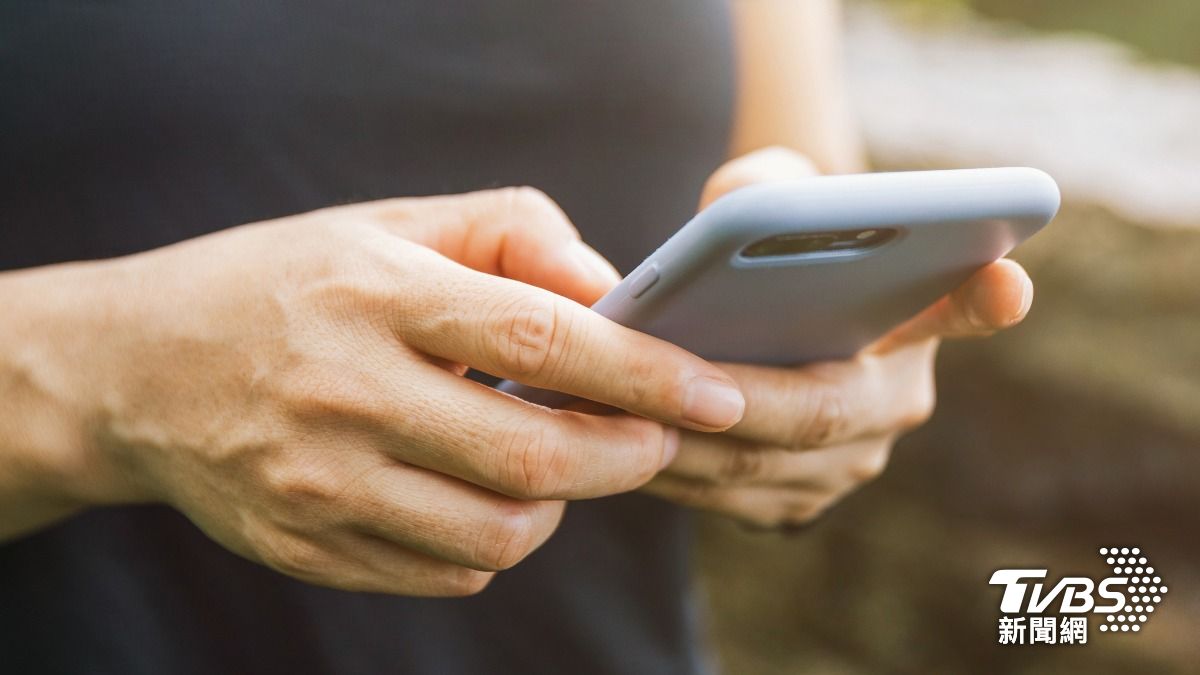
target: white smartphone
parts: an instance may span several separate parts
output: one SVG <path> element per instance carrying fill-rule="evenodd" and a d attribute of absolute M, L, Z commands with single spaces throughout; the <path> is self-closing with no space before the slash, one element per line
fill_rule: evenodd
<path fill-rule="evenodd" d="M 992 168 L 831 176 L 754 185 L 728 193 L 697 215 L 592 307 L 595 311 L 625 326 L 659 337 L 709 360 L 784 365 L 847 358 L 964 282 L 972 273 L 1003 256 L 1047 224 L 1057 212 L 1060 200 L 1057 184 L 1044 172 L 1029 168 Z M 563 405 L 570 397 L 504 381 L 499 389 L 545 405 Z"/>

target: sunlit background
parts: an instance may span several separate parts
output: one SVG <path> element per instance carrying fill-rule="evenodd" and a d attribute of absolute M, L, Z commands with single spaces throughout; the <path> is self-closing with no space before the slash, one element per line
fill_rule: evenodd
<path fill-rule="evenodd" d="M 699 566 L 718 659 L 729 673 L 1193 673 L 1200 669 L 1200 575 L 1194 561 L 1200 552 L 1200 36 L 1200 4 L 1192 0 L 1008 0 L 858 2 L 847 7 L 846 62 L 858 113 L 876 169 L 940 168 L 1016 164 L 1038 166 L 1052 172 L 1064 190 L 1064 207 L 1057 221 L 1015 256 L 1030 270 L 1038 291 L 1026 324 L 992 340 L 944 345 L 939 362 L 939 409 L 929 425 L 900 442 L 888 473 L 798 535 L 761 535 L 713 517 L 702 521 Z M 1087 646 L 997 645 L 1000 589 L 986 583 L 997 568 L 1048 567 L 1052 578 L 1072 574 L 1102 578 L 1108 570 L 1097 549 L 1113 545 L 1140 546 L 1171 589 L 1141 633 L 1103 634 L 1092 617 Z"/>

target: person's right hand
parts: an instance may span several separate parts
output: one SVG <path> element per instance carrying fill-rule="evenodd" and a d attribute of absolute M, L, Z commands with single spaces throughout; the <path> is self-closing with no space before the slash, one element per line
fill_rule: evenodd
<path fill-rule="evenodd" d="M 497 570 L 513 566 L 550 536 L 562 516 L 563 501 L 628 491 L 646 482 L 673 459 L 679 440 L 675 426 L 704 431 L 724 430 L 740 420 L 745 401 L 731 379 L 715 366 L 660 340 L 621 327 L 584 308 L 619 280 L 609 265 L 585 244 L 555 204 L 534 189 L 516 188 L 445 197 L 400 199 L 334 208 L 242 227 L 132 257 L 24 273 L 23 282 L 48 289 L 44 364 L 38 376 L 81 423 L 80 454 L 53 454 L 71 498 L 81 504 L 157 501 L 173 505 L 228 549 L 302 580 L 347 589 L 417 595 L 456 595 L 477 592 Z M 633 414 L 599 416 L 534 406 L 462 377 L 467 367 L 605 403 Z"/>

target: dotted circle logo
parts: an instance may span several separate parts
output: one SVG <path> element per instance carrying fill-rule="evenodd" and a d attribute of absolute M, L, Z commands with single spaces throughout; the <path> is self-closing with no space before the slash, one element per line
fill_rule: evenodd
<path fill-rule="evenodd" d="M 1114 575 L 1127 577 L 1129 582 L 1123 611 L 1109 614 L 1105 622 L 1098 627 L 1101 632 L 1138 632 L 1155 610 L 1169 590 L 1139 547 L 1101 547 L 1098 553 L 1112 568 Z"/>

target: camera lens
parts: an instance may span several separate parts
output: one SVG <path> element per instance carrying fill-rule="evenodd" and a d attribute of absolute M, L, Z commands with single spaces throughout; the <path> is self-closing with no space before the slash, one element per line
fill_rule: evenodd
<path fill-rule="evenodd" d="M 876 247 L 894 238 L 896 229 L 873 229 L 821 232 L 802 232 L 777 235 L 760 240 L 749 245 L 742 250 L 741 255 L 747 258 L 779 257 L 811 254 L 852 252 Z"/>

